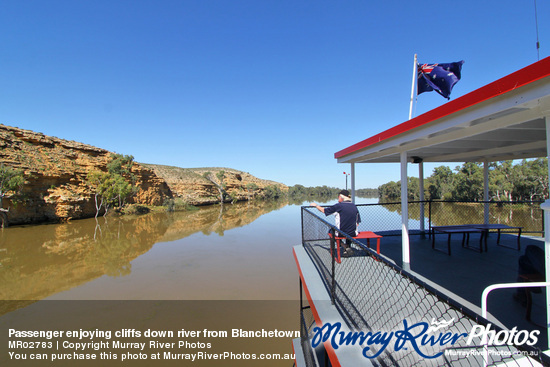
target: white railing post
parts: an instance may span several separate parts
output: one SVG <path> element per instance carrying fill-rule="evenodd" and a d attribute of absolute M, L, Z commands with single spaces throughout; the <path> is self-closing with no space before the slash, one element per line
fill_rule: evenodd
<path fill-rule="evenodd" d="M 354 204 L 356 200 L 355 195 L 355 163 L 352 162 L 351 165 L 351 189 L 352 201 Z"/>
<path fill-rule="evenodd" d="M 420 230 L 423 235 L 425 232 L 424 203 L 424 171 L 423 162 L 424 161 L 420 160 L 419 165 L 419 190 L 420 212 Z"/>
<path fill-rule="evenodd" d="M 401 152 L 400 156 L 401 166 L 401 199 L 402 221 L 402 255 L 403 267 L 406 268 L 410 265 L 410 252 L 409 245 L 408 222 L 408 194 L 407 159 L 407 152 Z"/>

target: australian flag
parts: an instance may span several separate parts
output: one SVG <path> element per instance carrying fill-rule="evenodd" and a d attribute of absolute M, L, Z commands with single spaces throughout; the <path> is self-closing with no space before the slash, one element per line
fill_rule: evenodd
<path fill-rule="evenodd" d="M 453 87 L 461 77 L 461 69 L 464 61 L 450 63 L 428 64 L 418 65 L 417 78 L 417 94 L 420 94 L 424 92 L 435 91 L 444 97 L 450 100 L 450 94 Z"/>

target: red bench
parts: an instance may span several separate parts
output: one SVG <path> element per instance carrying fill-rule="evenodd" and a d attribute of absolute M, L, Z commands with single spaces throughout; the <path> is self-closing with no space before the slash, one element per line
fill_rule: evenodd
<path fill-rule="evenodd" d="M 380 254 L 380 240 L 383 236 L 378 235 L 373 232 L 369 231 L 362 231 L 356 236 L 352 238 L 357 239 L 366 239 L 367 241 L 367 247 L 371 248 L 370 247 L 370 239 L 377 239 L 377 254 Z M 336 236 L 335 238 L 337 246 L 336 249 L 337 254 L 336 261 L 337 263 L 341 263 L 340 246 L 341 241 L 345 240 L 347 238 L 345 237 Z M 329 231 L 329 236 L 332 237 L 332 235 Z"/>

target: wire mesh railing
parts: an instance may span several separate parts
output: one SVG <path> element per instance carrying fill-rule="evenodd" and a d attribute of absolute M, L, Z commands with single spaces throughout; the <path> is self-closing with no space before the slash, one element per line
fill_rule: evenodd
<path fill-rule="evenodd" d="M 408 205 L 408 228 L 411 235 L 429 231 L 432 226 L 439 226 L 488 223 L 493 224 L 505 224 L 512 227 L 522 227 L 522 233 L 527 233 L 533 235 L 542 235 L 544 229 L 543 212 L 539 205 L 543 202 L 487 202 L 427 201 L 410 201 Z M 374 204 L 357 204 L 362 220 L 358 230 L 367 230 L 386 235 L 401 235 L 401 202 L 383 202 Z"/>
<path fill-rule="evenodd" d="M 409 325 L 432 320 L 448 322 L 444 332 L 454 335 L 468 335 L 474 327 L 481 326 L 496 333 L 507 330 L 494 325 L 477 313 L 445 294 L 425 282 L 369 248 L 363 243 L 348 237 L 352 242 L 353 254 L 339 264 L 335 263 L 336 248 L 333 237 L 329 236 L 329 232 L 337 230 L 335 226 L 317 214 L 314 208 L 302 206 L 302 235 L 303 245 L 316 267 L 336 307 L 349 327 L 354 330 L 374 333 L 402 330 L 406 321 Z M 375 344 L 368 345 L 370 357 L 379 355 L 372 361 L 381 366 L 495 366 L 509 362 L 529 366 L 550 365 L 550 359 L 538 349 L 525 345 L 507 345 L 490 346 L 486 349 L 480 348 L 482 342 L 481 337 L 476 336 L 469 340 L 462 338 L 451 346 L 435 342 L 418 346 L 424 356 L 433 356 L 443 353 L 441 357 L 431 359 L 422 357 L 415 348 L 403 348 L 391 351 Z M 382 229 L 389 231 L 393 222 L 384 221 L 376 222 L 376 215 L 366 217 L 366 206 L 370 214 L 383 210 L 389 210 L 386 203 L 377 207 L 369 205 L 359 207 L 363 223 L 368 219 L 368 230 L 376 232 Z M 400 220 L 395 228 L 400 228 Z"/>
<path fill-rule="evenodd" d="M 428 219 L 431 226 L 438 226 L 468 224 L 474 223 L 478 224 L 487 222 L 487 224 L 504 224 L 513 227 L 522 227 L 522 232 L 537 235 L 542 235 L 544 230 L 543 210 L 539 207 L 542 202 L 464 202 L 442 201 L 430 201 L 428 204 Z"/>

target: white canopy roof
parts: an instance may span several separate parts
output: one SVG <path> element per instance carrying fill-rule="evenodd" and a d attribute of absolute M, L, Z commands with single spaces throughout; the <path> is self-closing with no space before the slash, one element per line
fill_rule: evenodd
<path fill-rule="evenodd" d="M 550 117 L 550 56 L 542 60 L 426 113 L 335 153 L 335 157 L 339 163 L 388 162 L 400 162 L 400 152 L 406 152 L 409 162 L 419 157 L 425 162 L 458 162 L 475 161 L 479 162 L 540 157 L 547 157 L 545 118 Z"/>

